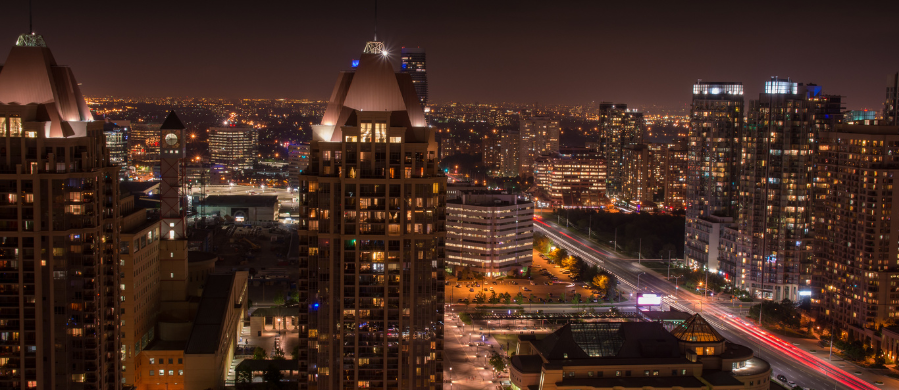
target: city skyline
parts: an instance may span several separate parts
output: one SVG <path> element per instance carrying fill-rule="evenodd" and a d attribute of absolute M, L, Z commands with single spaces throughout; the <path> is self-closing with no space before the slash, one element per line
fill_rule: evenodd
<path fill-rule="evenodd" d="M 412 9 L 399 2 L 379 3 L 378 32 L 398 70 L 401 46 L 428 49 L 431 101 L 504 102 L 551 104 L 585 104 L 603 101 L 623 101 L 646 110 L 679 109 L 689 106 L 688 89 L 697 79 L 742 81 L 750 97 L 761 91 L 763 81 L 775 75 L 820 84 L 847 97 L 851 109 L 881 109 L 884 85 L 899 61 L 899 55 L 879 49 L 889 46 L 886 15 L 891 14 L 889 7 L 855 7 L 834 12 L 826 7 L 780 6 L 776 13 L 788 21 L 774 28 L 765 28 L 770 10 L 763 7 L 747 10 L 714 3 L 683 9 L 664 4 L 638 8 L 618 4 L 608 5 L 575 4 L 555 5 L 504 3 L 422 4 Z M 185 96 L 310 99 L 325 100 L 331 87 L 327 74 L 350 68 L 358 41 L 371 39 L 374 32 L 374 3 L 356 2 L 350 7 L 326 4 L 259 6 L 248 9 L 222 7 L 206 10 L 202 5 L 165 3 L 153 8 L 112 3 L 86 8 L 60 2 L 37 2 L 34 6 L 34 28 L 79 75 L 86 96 Z M 0 35 L 12 39 L 28 29 L 28 3 L 22 1 L 7 8 L 12 22 L 0 26 Z M 72 19 L 107 26 L 119 32 L 108 35 L 108 28 L 72 30 Z M 815 53 L 842 47 L 866 54 L 823 57 Z M 829 32 L 817 26 L 844 25 L 839 36 L 823 39 Z M 780 37 L 807 37 L 808 44 L 795 44 Z M 338 22 L 341 33 L 322 36 Z M 724 23 L 732 33 L 725 33 L 714 25 Z M 127 16 L 128 24 L 108 23 Z M 802 15 L 797 23 L 787 15 Z"/>

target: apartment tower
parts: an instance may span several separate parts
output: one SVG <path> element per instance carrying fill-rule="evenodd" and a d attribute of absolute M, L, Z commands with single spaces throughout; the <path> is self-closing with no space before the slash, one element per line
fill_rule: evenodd
<path fill-rule="evenodd" d="M 899 313 L 895 285 L 899 279 L 899 248 L 894 244 L 899 232 L 899 220 L 891 219 L 894 209 L 899 214 L 899 192 L 894 187 L 894 179 L 899 177 L 899 126 L 839 125 L 835 131 L 822 133 L 818 151 L 817 178 L 826 191 L 816 199 L 815 222 L 815 251 L 822 279 L 820 287 L 812 290 L 812 302 L 818 310 L 818 317 L 849 333 L 851 341 L 865 336 L 874 339 L 879 327 L 896 320 Z"/>
<path fill-rule="evenodd" d="M 886 94 L 884 105 L 883 118 L 883 124 L 895 126 L 899 125 L 899 72 L 889 76 L 887 81 Z"/>
<path fill-rule="evenodd" d="M 354 71 L 341 72 L 321 124 L 313 126 L 309 166 L 299 177 L 300 303 L 300 369 L 307 381 L 300 388 L 335 389 L 379 388 L 386 389 L 432 389 L 442 386 L 443 316 L 443 291 L 446 177 L 438 169 L 438 147 L 433 129 L 428 128 L 411 76 L 394 70 L 380 42 L 368 42 Z"/>
<path fill-rule="evenodd" d="M 610 197 L 618 198 L 623 196 L 625 173 L 624 148 L 642 143 L 645 124 L 642 113 L 627 109 L 627 104 L 616 104 L 608 102 L 602 102 L 599 107 L 600 149 L 608 167 L 607 186 L 607 191 Z"/>
<path fill-rule="evenodd" d="M 534 176 L 534 160 L 542 155 L 556 155 L 559 151 L 559 141 L 561 129 L 559 122 L 548 117 L 531 117 L 526 119 L 522 119 L 520 123 L 519 164 L 520 162 L 519 175 L 524 176 Z"/>
<path fill-rule="evenodd" d="M 687 165 L 685 206 L 686 210 L 685 245 L 685 258 L 687 263 L 695 267 L 705 267 L 717 271 L 721 268 L 718 255 L 719 239 L 722 228 L 734 222 L 737 212 L 737 187 L 739 179 L 741 151 L 740 140 L 744 118 L 744 99 L 742 82 L 699 82 L 693 85 L 693 96 L 690 117 L 690 131 L 687 143 Z"/>
<path fill-rule="evenodd" d="M 800 290 L 809 291 L 814 267 L 813 244 L 813 201 L 817 192 L 814 169 L 819 134 L 830 129 L 841 117 L 841 97 L 823 95 L 820 86 L 799 84 L 787 79 L 771 78 L 758 99 L 751 101 L 746 126 L 741 139 L 743 149 L 738 221 L 740 232 L 749 239 L 749 289 L 757 296 L 778 301 L 785 299 L 798 300 Z"/>
<path fill-rule="evenodd" d="M 0 156 L 0 266 L 3 278 L 0 282 L 0 333 L 4 341 L 0 352 L 0 388 L 61 389 L 116 389 L 119 385 L 119 319 L 118 167 L 110 164 L 101 121 L 94 121 L 72 72 L 68 67 L 58 65 L 41 36 L 33 34 L 21 34 L 0 71 L 0 132 L 4 139 Z"/>

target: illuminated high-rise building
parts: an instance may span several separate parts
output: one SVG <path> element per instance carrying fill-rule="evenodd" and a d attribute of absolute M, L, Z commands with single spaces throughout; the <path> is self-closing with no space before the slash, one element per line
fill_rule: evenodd
<path fill-rule="evenodd" d="M 607 191 L 610 197 L 618 198 L 623 196 L 625 173 L 624 149 L 642 143 L 644 134 L 645 125 L 643 114 L 634 110 L 628 110 L 627 105 L 604 102 L 599 105 L 599 113 L 600 149 L 608 167 L 607 186 Z"/>
<path fill-rule="evenodd" d="M 819 134 L 832 128 L 842 117 L 841 97 L 823 94 L 819 86 L 802 84 L 772 77 L 758 99 L 751 101 L 742 138 L 742 172 L 739 185 L 739 203 L 737 223 L 742 234 L 749 238 L 749 269 L 744 278 L 748 280 L 744 288 L 765 299 L 798 301 L 799 292 L 810 288 L 815 266 L 813 251 L 813 203 L 818 190 L 814 170 Z"/>
<path fill-rule="evenodd" d="M 104 124 L 104 133 L 106 137 L 107 147 L 110 153 L 110 162 L 115 165 L 123 166 L 127 166 L 129 161 L 129 154 L 128 141 L 131 125 L 129 120 L 111 120 L 107 118 Z"/>
<path fill-rule="evenodd" d="M 606 177 L 606 167 L 604 159 L 596 152 L 590 149 L 582 148 L 564 148 L 556 156 L 541 156 L 536 159 L 534 165 L 534 172 L 535 184 L 547 198 L 541 197 L 540 201 L 559 206 L 586 206 L 595 207 L 604 204 Z"/>
<path fill-rule="evenodd" d="M 887 81 L 886 94 L 884 105 L 883 118 L 883 124 L 895 126 L 899 125 L 899 72 L 889 76 Z"/>
<path fill-rule="evenodd" d="M 693 85 L 692 103 L 690 117 L 690 132 L 687 142 L 688 154 L 686 182 L 686 199 L 685 258 L 688 264 L 697 267 L 706 267 L 719 270 L 719 240 L 722 228 L 734 222 L 737 213 L 738 187 L 741 162 L 741 139 L 745 112 L 744 107 L 743 85 L 739 82 L 699 82 Z"/>
<path fill-rule="evenodd" d="M 802 292 L 809 295 L 821 322 L 834 324 L 836 328 L 848 331 L 850 339 L 877 338 L 878 330 L 899 318 L 899 307 L 895 298 L 895 284 L 899 277 L 899 248 L 896 244 L 896 238 L 899 234 L 899 220 L 890 216 L 899 213 L 899 190 L 893 183 L 899 175 L 899 126 L 848 125 L 840 125 L 833 131 L 821 133 L 817 159 L 817 179 L 824 188 L 815 200 L 815 251 L 820 284 Z"/>
<path fill-rule="evenodd" d="M 519 150 L 519 161 L 520 167 L 518 171 L 520 176 L 534 176 L 534 160 L 542 155 L 547 155 L 551 156 L 559 153 L 559 141 L 561 129 L 558 121 L 548 117 L 530 117 L 521 120 L 519 133 L 520 137 Z"/>
<path fill-rule="evenodd" d="M 118 167 L 110 163 L 101 121 L 94 121 L 70 68 L 58 65 L 42 37 L 33 33 L 21 35 L 0 70 L 0 134 L 5 140 L 4 152 L 0 157 L 0 265 L 3 277 L 0 287 L 4 302 L 0 311 L 0 332 L 3 340 L 0 349 L 0 388 L 32 389 L 116 390 L 120 383 L 119 246 Z"/>
<path fill-rule="evenodd" d="M 145 167 L 158 165 L 159 161 L 159 149 L 160 151 L 159 135 L 160 123 L 132 123 L 129 140 L 129 144 L 131 161 L 136 165 Z"/>
<path fill-rule="evenodd" d="M 288 159 L 289 165 L 288 186 L 293 189 L 297 188 L 299 185 L 298 177 L 301 172 L 306 169 L 309 163 L 309 158 L 310 148 L 308 143 L 304 142 L 300 143 L 293 143 L 288 146 Z"/>
<path fill-rule="evenodd" d="M 515 177 L 520 175 L 520 133 L 517 131 L 504 129 L 499 134 L 499 139 L 498 144 L 499 148 L 497 153 L 498 161 L 496 176 L 501 177 Z"/>
<path fill-rule="evenodd" d="M 657 164 L 662 167 L 661 171 L 665 180 L 661 187 L 663 192 L 662 205 L 668 211 L 684 210 L 685 206 L 686 198 L 688 171 L 689 152 L 685 142 L 679 141 L 665 145 L 663 157 L 658 159 Z"/>
<path fill-rule="evenodd" d="M 299 177 L 299 288 L 300 352 L 300 388 L 335 389 L 362 388 L 395 389 L 432 389 L 443 382 L 443 294 L 446 178 L 438 168 L 438 146 L 433 129 L 429 129 L 410 74 L 395 71 L 380 42 L 368 42 L 354 71 L 341 72 L 321 124 L 313 126 L 309 166 Z"/>
<path fill-rule="evenodd" d="M 242 171 L 252 169 L 257 159 L 258 137 L 258 132 L 254 127 L 232 124 L 225 127 L 214 127 L 210 128 L 208 144 L 209 144 L 210 161 L 215 166 L 234 171 Z"/>
<path fill-rule="evenodd" d="M 411 48 L 403 47 L 401 50 L 401 62 L 402 72 L 407 73 L 411 76 L 412 81 L 416 94 L 427 113 L 427 108 L 429 101 L 429 96 L 426 60 L 426 51 L 422 48 Z"/>

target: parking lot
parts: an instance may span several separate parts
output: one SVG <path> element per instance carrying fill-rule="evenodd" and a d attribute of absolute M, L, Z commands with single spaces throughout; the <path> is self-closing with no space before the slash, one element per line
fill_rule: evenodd
<path fill-rule="evenodd" d="M 566 294 L 566 301 L 569 301 L 574 294 L 581 294 L 582 303 L 589 300 L 593 297 L 592 291 L 596 288 L 587 284 L 572 281 L 569 275 L 563 273 L 564 269 L 559 266 L 554 266 L 540 256 L 539 252 L 534 251 L 531 273 L 531 279 L 523 278 L 491 278 L 459 280 L 453 276 L 448 276 L 445 293 L 448 301 L 456 304 L 463 303 L 466 298 L 472 304 L 478 292 L 484 292 L 489 300 L 492 290 L 498 294 L 508 293 L 514 298 L 520 291 L 526 299 L 523 303 L 558 303 L 562 294 Z"/>

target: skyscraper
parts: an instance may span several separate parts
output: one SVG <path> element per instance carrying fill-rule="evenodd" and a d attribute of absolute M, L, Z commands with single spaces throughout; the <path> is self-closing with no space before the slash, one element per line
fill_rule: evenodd
<path fill-rule="evenodd" d="M 733 222 L 736 216 L 737 188 L 739 178 L 741 149 L 740 139 L 743 126 L 744 107 L 743 84 L 738 82 L 699 82 L 694 84 L 690 120 L 690 131 L 688 139 L 688 153 L 686 195 L 685 260 L 693 266 L 706 266 L 717 271 L 719 267 L 718 245 L 721 228 Z"/>
<path fill-rule="evenodd" d="M 300 303 L 300 375 L 312 383 L 301 383 L 301 388 L 336 389 L 354 388 L 429 389 L 442 382 L 443 320 L 443 287 L 446 179 L 438 169 L 438 148 L 434 131 L 428 127 L 410 75 L 395 72 L 380 42 L 368 42 L 355 71 L 341 72 L 321 124 L 313 126 L 310 164 L 300 177 L 299 202 Z"/>
<path fill-rule="evenodd" d="M 884 104 L 883 119 L 883 125 L 890 125 L 894 126 L 899 125 L 899 72 L 898 72 L 888 77 L 886 92 L 886 96 Z"/>
<path fill-rule="evenodd" d="M 499 150 L 497 154 L 499 159 L 498 164 L 497 176 L 502 177 L 514 177 L 519 176 L 521 167 L 520 162 L 520 133 L 516 131 L 504 129 L 499 133 Z"/>
<path fill-rule="evenodd" d="M 402 72 L 410 74 L 416 94 L 420 101 L 422 106 L 426 108 L 429 102 L 429 96 L 426 61 L 426 53 L 424 48 L 410 48 L 402 47 L 401 52 L 402 57 L 401 60 Z"/>
<path fill-rule="evenodd" d="M 821 320 L 835 324 L 836 328 L 849 332 L 849 339 L 874 338 L 879 328 L 899 316 L 899 308 L 895 299 L 895 282 L 899 277 L 899 247 L 895 244 L 899 231 L 899 219 L 892 219 L 893 210 L 899 211 L 899 188 L 894 188 L 894 181 L 899 175 L 899 126 L 839 125 L 835 131 L 822 132 L 818 150 L 817 179 L 826 188 L 815 201 L 815 252 L 818 259 L 817 275 L 821 277 L 821 283 L 808 291 Z"/>
<path fill-rule="evenodd" d="M 751 101 L 745 130 L 741 139 L 743 148 L 738 221 L 740 232 L 750 239 L 749 276 L 753 283 L 746 287 L 759 296 L 777 301 L 787 298 L 796 301 L 800 288 L 810 288 L 814 268 L 812 210 L 816 187 L 813 170 L 819 134 L 830 129 L 841 117 L 840 97 L 823 95 L 820 86 L 806 85 L 772 77 L 758 99 Z"/>
<path fill-rule="evenodd" d="M 625 162 L 623 158 L 624 148 L 642 143 L 645 124 L 642 113 L 628 110 L 626 104 L 616 104 L 608 102 L 602 102 L 599 107 L 600 131 L 600 149 L 608 167 L 607 186 L 606 185 L 608 196 L 617 198 L 623 195 L 624 171 Z"/>
<path fill-rule="evenodd" d="M 310 151 L 308 143 L 304 142 L 300 143 L 290 144 L 288 148 L 288 157 L 289 167 L 288 186 L 293 189 L 297 188 L 299 185 L 298 177 L 300 172 L 301 172 L 307 168 L 309 161 L 309 155 Z"/>
<path fill-rule="evenodd" d="M 58 65 L 40 35 L 22 34 L 0 70 L 0 133 L 5 139 L 4 152 L 0 159 L 0 255 L 3 279 L 0 284 L 3 300 L 0 323 L 4 340 L 0 353 L 0 388 L 79 389 L 117 389 L 119 384 L 119 253 L 118 167 L 110 164 L 101 121 L 94 121 L 70 68 Z"/>
<path fill-rule="evenodd" d="M 107 148 L 110 153 L 110 162 L 115 165 L 124 166 L 128 166 L 129 158 L 128 140 L 131 126 L 130 121 L 126 120 L 111 120 L 107 118 L 104 124 L 104 131 L 106 138 Z"/>
<path fill-rule="evenodd" d="M 534 160 L 542 155 L 556 155 L 559 151 L 559 139 L 561 130 L 559 122 L 549 117 L 532 117 L 521 120 L 520 125 L 519 161 L 520 167 L 518 171 L 520 176 L 534 176 Z"/>

